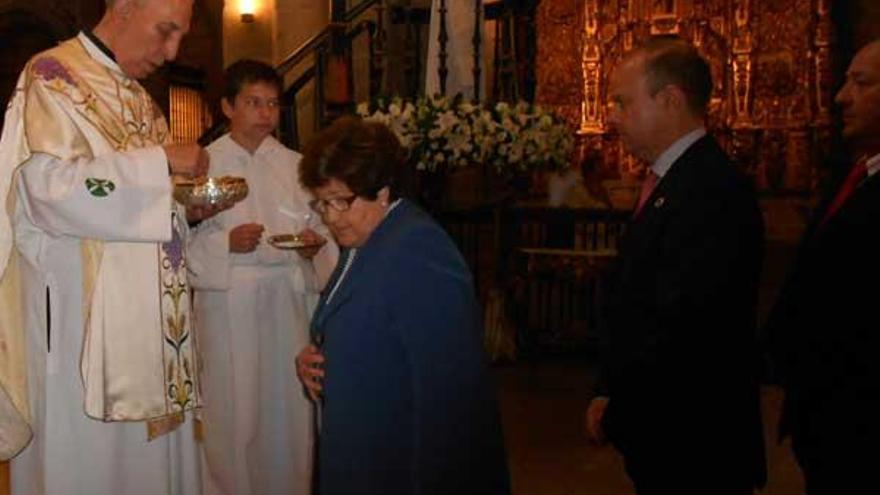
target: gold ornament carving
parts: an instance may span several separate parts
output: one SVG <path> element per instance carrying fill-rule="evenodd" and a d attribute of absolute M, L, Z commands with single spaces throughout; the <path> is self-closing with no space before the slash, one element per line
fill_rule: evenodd
<path fill-rule="evenodd" d="M 609 73 L 625 53 L 652 34 L 676 34 L 692 42 L 710 64 L 715 85 L 709 111 L 709 127 L 727 149 L 738 166 L 753 176 L 762 190 L 783 193 L 812 193 L 818 166 L 830 146 L 832 87 L 832 28 L 829 0 L 543 0 L 538 6 L 537 102 L 553 107 L 578 131 L 580 151 L 601 150 L 607 167 L 610 163 L 624 180 L 639 175 L 644 165 L 625 153 L 613 130 L 606 126 L 605 100 Z"/>
<path fill-rule="evenodd" d="M 584 43 L 582 68 L 584 84 L 584 93 L 582 107 L 582 119 L 580 129 L 580 133 L 591 134 L 604 132 L 603 117 L 603 111 L 604 102 L 600 92 L 601 56 L 598 24 L 598 6 L 599 0 L 588 0 L 585 2 Z"/>
<path fill-rule="evenodd" d="M 580 0 L 555 0 L 544 4 L 538 11 L 536 18 L 538 36 L 537 45 L 537 59 L 541 68 L 537 73 L 537 85 L 541 92 L 540 101 L 550 106 L 575 129 L 580 127 L 584 94 L 584 81 L 581 68 L 583 57 L 583 12 Z"/>

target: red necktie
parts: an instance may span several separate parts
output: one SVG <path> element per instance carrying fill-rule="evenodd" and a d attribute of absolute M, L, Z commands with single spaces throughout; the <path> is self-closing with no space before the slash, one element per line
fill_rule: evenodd
<path fill-rule="evenodd" d="M 645 204 L 656 186 L 659 176 L 652 171 L 654 170 L 648 169 L 644 180 L 642 184 L 639 199 L 632 218 L 638 217 Z"/>
<path fill-rule="evenodd" d="M 842 186 L 826 211 L 820 224 L 820 228 L 824 226 L 853 194 L 859 185 L 867 176 L 867 168 L 865 159 L 861 159 L 854 165 Z"/>

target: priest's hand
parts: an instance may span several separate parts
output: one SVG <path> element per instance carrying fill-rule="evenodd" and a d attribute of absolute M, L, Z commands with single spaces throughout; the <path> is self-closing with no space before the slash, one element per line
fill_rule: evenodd
<path fill-rule="evenodd" d="M 296 249 L 299 255 L 306 259 L 312 259 L 320 250 L 327 241 L 325 238 L 311 229 L 307 228 L 297 234 L 297 235 L 307 247 Z"/>
<path fill-rule="evenodd" d="M 606 439 L 602 426 L 603 418 L 609 402 L 609 397 L 599 396 L 592 399 L 587 409 L 585 418 L 587 435 L 591 440 L 600 445 L 604 444 Z"/>
<path fill-rule="evenodd" d="M 172 175 L 180 175 L 191 178 L 205 176 L 208 171 L 210 158 L 208 154 L 202 147 L 197 144 L 171 144 L 163 147 L 167 158 L 170 171 Z"/>
<path fill-rule="evenodd" d="M 194 206 L 187 206 L 186 213 L 187 221 L 192 224 L 202 221 L 232 207 L 236 203 L 229 201 L 223 202 L 212 205 Z"/>
<path fill-rule="evenodd" d="M 321 381 L 324 377 L 324 371 L 322 368 L 325 359 L 318 349 L 315 345 L 310 345 L 300 351 L 296 358 L 296 371 L 299 379 L 305 388 L 310 398 L 315 402 L 319 399 L 322 389 Z"/>
<path fill-rule="evenodd" d="M 254 251 L 259 243 L 264 230 L 263 225 L 254 223 L 240 225 L 231 230 L 229 234 L 229 251 L 233 253 L 248 253 Z"/>

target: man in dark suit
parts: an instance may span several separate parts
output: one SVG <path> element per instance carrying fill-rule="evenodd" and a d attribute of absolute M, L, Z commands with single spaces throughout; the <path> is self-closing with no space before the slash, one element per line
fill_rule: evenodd
<path fill-rule="evenodd" d="M 843 116 L 843 135 L 854 157 L 849 167 L 845 167 L 825 200 L 817 210 L 804 238 L 794 268 L 767 323 L 774 366 L 784 385 L 786 396 L 780 428 L 781 438 L 792 435 L 794 453 L 803 471 L 808 494 L 853 493 L 880 493 L 880 480 L 875 473 L 877 457 L 875 450 L 880 439 L 880 329 L 876 312 L 877 296 L 872 289 L 880 279 L 880 178 L 880 98 L 880 40 L 863 47 L 855 56 L 846 74 L 846 82 L 836 97 Z"/>
<path fill-rule="evenodd" d="M 611 78 L 609 119 L 618 131 L 627 150 L 650 165 L 637 209 L 620 248 L 620 257 L 610 278 L 601 388 L 587 410 L 587 430 L 596 441 L 606 438 L 622 453 L 628 473 L 639 494 L 746 494 L 764 483 L 766 475 L 759 401 L 755 323 L 756 302 L 763 249 L 762 217 L 751 185 L 734 168 L 715 140 L 706 134 L 703 124 L 712 86 L 710 69 L 693 47 L 676 38 L 655 38 L 625 57 Z"/>

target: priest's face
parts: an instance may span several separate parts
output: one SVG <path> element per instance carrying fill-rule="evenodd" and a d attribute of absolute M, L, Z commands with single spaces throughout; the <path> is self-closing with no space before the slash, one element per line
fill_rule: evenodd
<path fill-rule="evenodd" d="M 280 118 L 279 95 L 278 88 L 273 84 L 261 81 L 250 83 L 245 83 L 233 101 L 222 100 L 222 110 L 230 122 L 230 132 L 237 141 L 249 144 L 256 148 L 276 129 Z"/>
<path fill-rule="evenodd" d="M 658 153 L 658 137 L 667 118 L 663 106 L 649 90 L 649 84 L 644 70 L 645 56 L 636 55 L 626 59 L 613 72 L 609 87 L 609 98 L 608 121 L 618 132 L 627 151 L 638 158 L 651 163 Z"/>
<path fill-rule="evenodd" d="M 383 188 L 377 195 L 376 199 L 372 200 L 355 195 L 345 183 L 335 179 L 330 179 L 327 184 L 312 190 L 315 200 L 315 208 L 321 216 L 324 223 L 329 229 L 339 246 L 350 248 L 363 246 L 367 241 L 374 230 L 383 220 L 388 207 L 389 188 Z"/>
<path fill-rule="evenodd" d="M 845 84 L 836 95 L 835 102 L 840 106 L 843 122 L 843 137 L 851 141 L 868 139 L 876 141 L 880 133 L 880 42 L 874 42 L 861 49 L 853 59 L 847 71 Z"/>
<path fill-rule="evenodd" d="M 189 29 L 193 4 L 193 0 L 117 0 L 112 7 L 114 16 L 117 20 L 115 38 L 112 46 L 119 65 L 128 76 L 137 79 L 145 78 L 154 72 L 165 63 L 175 59 L 182 39 Z"/>

